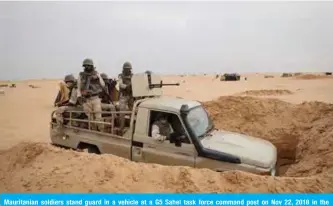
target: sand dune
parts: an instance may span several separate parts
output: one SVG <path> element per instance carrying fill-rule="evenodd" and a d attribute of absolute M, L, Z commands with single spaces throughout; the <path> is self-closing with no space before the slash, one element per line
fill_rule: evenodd
<path fill-rule="evenodd" d="M 54 147 L 49 144 L 48 126 L 52 109 L 52 104 L 57 91 L 58 81 L 35 81 L 16 82 L 17 88 L 5 88 L 5 95 L 0 96 L 0 135 L 1 139 L 0 148 L 0 192 L 140 192 L 323 192 L 333 192 L 333 95 L 332 91 L 333 79 L 329 78 L 322 79 L 300 80 L 293 78 L 281 78 L 279 74 L 246 74 L 247 81 L 221 82 L 215 75 L 195 76 L 170 76 L 164 77 L 165 82 L 182 82 L 181 86 L 164 88 L 165 94 L 202 101 L 211 115 L 217 128 L 240 132 L 269 140 L 278 146 L 280 170 L 281 177 L 260 176 L 237 171 L 220 173 L 205 169 L 199 169 L 184 167 L 170 167 L 150 164 L 136 163 L 111 155 L 93 155 L 80 152 L 66 150 Z M 259 92 L 260 99 L 251 94 L 246 96 L 239 96 L 240 92 L 264 90 L 264 96 Z M 270 91 L 292 91 L 292 94 L 282 95 Z M 264 78 L 265 75 L 275 75 L 275 78 Z M 33 89 L 28 86 L 37 84 L 38 88 Z"/>
<path fill-rule="evenodd" d="M 283 89 L 285 90 L 278 89 L 274 89 L 276 90 L 250 90 L 240 93 L 240 95 L 258 96 L 271 96 L 288 95 L 292 94 L 294 93 L 289 90 Z"/>
<path fill-rule="evenodd" d="M 320 75 L 308 74 L 305 74 L 301 75 L 295 76 L 295 79 L 305 80 L 316 79 L 325 79 L 329 78 L 332 79 L 333 77 L 331 76 Z"/>

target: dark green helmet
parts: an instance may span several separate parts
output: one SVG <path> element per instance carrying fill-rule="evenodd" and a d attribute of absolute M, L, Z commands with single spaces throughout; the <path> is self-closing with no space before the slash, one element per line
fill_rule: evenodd
<path fill-rule="evenodd" d="M 94 66 L 93 60 L 89 58 L 87 58 L 83 60 L 82 66 L 87 66 L 85 65 L 90 66 Z"/>
<path fill-rule="evenodd" d="M 66 75 L 64 79 L 65 82 L 75 82 L 76 81 L 75 77 L 71 74 L 70 75 Z"/>
<path fill-rule="evenodd" d="M 102 73 L 100 75 L 103 80 L 105 80 L 109 79 L 107 75 L 108 74 Z"/>
<path fill-rule="evenodd" d="M 122 75 L 123 74 L 125 76 L 130 76 L 132 73 L 132 66 L 130 62 L 125 62 L 123 65 Z"/>
<path fill-rule="evenodd" d="M 144 72 L 146 73 L 144 74 L 150 75 L 153 73 L 149 70 L 148 70 Z"/>
<path fill-rule="evenodd" d="M 125 62 L 123 65 L 123 69 L 132 69 L 132 66 L 130 62 Z"/>

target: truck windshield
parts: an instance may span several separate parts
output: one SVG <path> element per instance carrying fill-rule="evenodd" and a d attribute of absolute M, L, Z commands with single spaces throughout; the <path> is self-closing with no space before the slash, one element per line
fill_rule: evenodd
<path fill-rule="evenodd" d="M 205 110 L 201 105 L 190 110 L 186 118 L 188 123 L 191 128 L 190 129 L 194 132 L 195 136 L 200 137 L 202 137 L 212 129 L 213 129 L 213 125 L 212 121 L 209 116 Z"/>

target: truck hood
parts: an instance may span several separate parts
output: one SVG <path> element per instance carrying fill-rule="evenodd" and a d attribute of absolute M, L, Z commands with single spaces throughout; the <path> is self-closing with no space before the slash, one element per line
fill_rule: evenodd
<path fill-rule="evenodd" d="M 268 141 L 261 139 L 253 137 L 231 132 L 220 130 L 215 130 L 201 140 L 201 144 L 202 144 L 204 148 L 213 150 L 225 153 L 236 156 L 241 159 L 241 163 L 255 166 L 263 168 L 272 168 L 275 166 L 277 159 L 277 149 L 273 144 Z"/>

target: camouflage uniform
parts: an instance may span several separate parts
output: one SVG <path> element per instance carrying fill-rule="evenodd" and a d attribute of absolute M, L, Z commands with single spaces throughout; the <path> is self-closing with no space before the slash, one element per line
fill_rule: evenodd
<path fill-rule="evenodd" d="M 120 89 L 119 95 L 120 93 L 119 102 L 119 107 L 120 111 L 127 111 L 132 109 L 133 105 L 132 87 L 131 83 L 132 71 L 132 67 L 131 63 L 127 62 L 126 61 L 123 65 L 123 70 L 121 74 L 119 76 L 119 91 Z M 120 129 L 122 130 L 125 126 L 125 116 L 124 114 L 120 114 Z"/>
<path fill-rule="evenodd" d="M 151 135 L 153 139 L 158 141 L 162 141 L 166 140 L 173 131 L 172 127 L 171 126 L 164 116 L 160 116 L 158 120 L 153 123 L 152 128 Z"/>
<path fill-rule="evenodd" d="M 100 77 L 101 76 L 105 83 L 105 87 L 104 91 L 101 95 L 101 100 L 102 110 L 105 110 L 116 111 L 114 104 L 110 101 L 111 95 L 110 97 L 110 92 L 111 92 L 109 88 L 110 87 L 109 82 L 110 81 L 108 77 L 105 73 L 101 73 Z"/>
<path fill-rule="evenodd" d="M 82 103 L 85 114 L 88 116 L 89 120 L 102 121 L 102 115 L 101 100 L 99 96 L 105 86 L 105 84 L 103 80 L 99 74 L 95 69 L 92 59 L 85 59 L 82 66 L 85 68 L 84 72 L 80 72 L 78 80 L 78 97 L 80 102 Z M 91 124 L 94 130 L 98 127 L 99 131 L 103 131 L 105 125 L 101 124 L 95 125 L 96 124 Z"/>
<path fill-rule="evenodd" d="M 77 104 L 77 86 L 75 85 L 76 81 L 74 76 L 72 75 L 66 75 L 64 80 L 66 83 L 71 83 L 73 84 L 69 87 L 70 91 L 69 96 L 69 101 L 59 106 L 55 113 L 57 122 L 59 127 L 62 127 L 63 125 L 63 113 L 68 110 L 76 106 Z"/>

